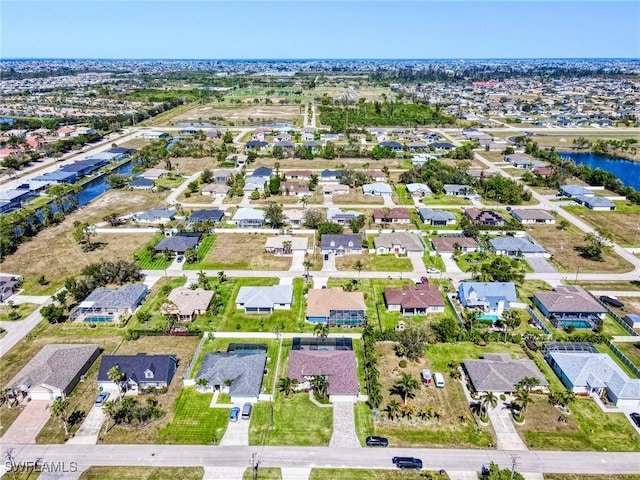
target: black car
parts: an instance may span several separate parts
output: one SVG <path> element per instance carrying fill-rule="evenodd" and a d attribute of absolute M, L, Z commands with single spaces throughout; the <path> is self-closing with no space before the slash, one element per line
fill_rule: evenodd
<path fill-rule="evenodd" d="M 422 460 L 414 457 L 392 457 L 392 461 L 398 468 L 403 469 L 421 469 L 423 465 Z"/>
<path fill-rule="evenodd" d="M 623 303 L 616 299 L 608 296 L 603 295 L 599 297 L 600 301 L 608 305 L 612 306 L 616 308 L 624 309 L 624 303 Z"/>
<path fill-rule="evenodd" d="M 388 445 L 388 439 L 383 437 L 377 436 L 368 436 L 366 439 L 366 445 L 370 447 L 374 447 L 378 446 L 383 447 L 387 447 Z"/>
<path fill-rule="evenodd" d="M 630 414 L 630 417 L 636 426 L 640 428 L 640 413 L 635 412 Z"/>

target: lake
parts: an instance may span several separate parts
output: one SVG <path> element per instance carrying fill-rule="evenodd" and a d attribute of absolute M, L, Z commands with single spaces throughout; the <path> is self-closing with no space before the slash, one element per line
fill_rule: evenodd
<path fill-rule="evenodd" d="M 630 186 L 639 191 L 640 191 L 640 163 L 638 163 L 623 159 L 613 159 L 597 155 L 590 153 L 558 152 L 558 155 L 563 158 L 570 158 L 578 165 L 586 165 L 594 169 L 599 168 L 615 175 L 627 186 Z"/>

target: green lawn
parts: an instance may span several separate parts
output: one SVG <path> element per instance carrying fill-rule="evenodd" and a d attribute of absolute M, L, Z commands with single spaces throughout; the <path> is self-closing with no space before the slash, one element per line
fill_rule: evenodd
<path fill-rule="evenodd" d="M 264 468 L 260 467 L 258 470 L 258 478 L 261 480 L 282 480 L 282 474 L 280 468 Z M 247 468 L 243 475 L 243 480 L 254 480 L 252 468 Z"/>
<path fill-rule="evenodd" d="M 633 362 L 636 367 L 640 368 L 640 337 L 637 343 L 616 343 L 614 344 L 629 360 Z"/>
<path fill-rule="evenodd" d="M 541 291 L 545 291 L 552 290 L 552 288 L 547 282 L 540 280 L 525 280 L 520 284 L 518 284 L 516 289 L 518 302 L 526 303 L 530 303 L 534 293 Z"/>
<path fill-rule="evenodd" d="M 400 258 L 393 255 L 370 255 L 370 261 L 372 266 L 372 270 L 377 271 L 385 271 L 408 272 L 412 272 L 412 264 L 410 258 Z"/>
<path fill-rule="evenodd" d="M 638 378 L 638 376 L 618 358 L 610 347 L 606 344 L 597 344 L 596 346 L 601 353 L 604 353 L 609 355 L 613 361 L 617 363 L 627 375 L 631 378 Z"/>
<path fill-rule="evenodd" d="M 159 443 L 168 444 L 203 444 L 207 445 L 219 443 L 226 429 L 230 410 L 225 408 L 209 408 L 213 393 L 198 393 L 194 387 L 187 387 L 182 389 L 176 401 L 175 413 L 171 422 L 159 431 L 158 439 Z"/>
<path fill-rule="evenodd" d="M 18 316 L 16 321 L 22 320 L 35 311 L 40 305 L 31 303 L 24 303 L 17 305 L 10 305 L 11 301 L 9 300 L 0 307 L 0 321 L 11 321 L 9 316 L 12 312 L 16 312 Z"/>
<path fill-rule="evenodd" d="M 149 250 L 148 251 L 146 245 L 135 254 L 140 269 L 145 270 L 160 270 L 165 269 L 172 263 L 173 259 L 165 260 L 164 256 L 161 253 L 155 256 Z M 149 244 L 154 247 L 164 238 L 164 235 L 159 234 L 154 237 Z"/>
<path fill-rule="evenodd" d="M 288 399 L 278 393 L 274 402 L 261 402 L 254 405 L 249 432 L 249 445 L 257 445 L 284 446 L 288 445 L 299 446 L 328 446 L 333 430 L 333 409 L 316 407 L 309 399 L 307 394 L 301 392 Z M 270 428 L 271 407 L 273 407 L 273 429 Z"/>
<path fill-rule="evenodd" d="M 193 263 L 189 263 L 185 262 L 183 265 L 183 270 L 197 270 L 204 269 L 202 264 L 200 263 L 205 259 L 207 254 L 214 244 L 217 235 L 205 235 L 202 240 L 199 246 L 197 247 L 198 261 Z"/>
<path fill-rule="evenodd" d="M 449 478 L 447 475 L 441 475 L 436 472 L 427 472 L 423 470 L 413 471 L 407 471 L 398 469 L 394 470 L 370 469 L 319 469 L 313 468 L 309 480 L 395 480 L 399 479 L 408 480 L 428 479 L 439 480 L 445 480 Z M 391 466 L 391 458 L 389 462 Z"/>
<path fill-rule="evenodd" d="M 544 480 L 640 480 L 640 475 L 596 475 L 574 474 L 544 474 Z"/>
<path fill-rule="evenodd" d="M 167 302 L 167 297 L 170 292 L 177 287 L 184 286 L 186 282 L 186 278 L 178 277 L 180 278 L 162 278 L 153 286 L 150 293 L 140 308 L 140 312 L 149 312 L 152 316 L 150 320 L 143 323 L 139 321 L 135 314 L 129 322 L 128 327 L 137 330 L 164 331 L 167 327 L 167 321 L 165 316 L 160 313 L 161 305 Z"/>
<path fill-rule="evenodd" d="M 409 205 L 411 206 L 415 205 L 414 201 L 410 194 L 408 193 L 404 184 L 395 184 L 395 191 L 399 200 L 399 205 Z"/>
<path fill-rule="evenodd" d="M 571 417 L 578 425 L 578 429 L 571 431 L 528 431 L 526 422 L 522 434 L 530 448 L 544 450 L 611 451 L 627 451 L 640 452 L 640 437 L 635 431 L 623 413 L 603 413 L 599 406 L 589 398 L 578 398 L 571 406 Z M 552 424 L 547 430 L 553 428 Z"/>
<path fill-rule="evenodd" d="M 147 480 L 163 480 L 171 478 L 185 480 L 202 480 L 205 470 L 201 467 L 138 467 L 134 466 L 118 467 L 104 467 L 92 466 L 81 474 L 79 478 L 81 480 Z M 10 474 L 6 474 L 5 478 L 12 478 Z M 38 478 L 36 474 L 32 479 Z"/>
<path fill-rule="evenodd" d="M 452 196 L 450 195 L 435 195 L 421 199 L 421 203 L 427 206 L 432 205 L 441 205 L 464 206 L 469 206 L 471 202 L 463 197 Z"/>
<path fill-rule="evenodd" d="M 186 179 L 180 176 L 164 176 L 164 177 L 154 180 L 155 187 L 165 187 L 171 189 L 175 188 L 181 185 Z"/>

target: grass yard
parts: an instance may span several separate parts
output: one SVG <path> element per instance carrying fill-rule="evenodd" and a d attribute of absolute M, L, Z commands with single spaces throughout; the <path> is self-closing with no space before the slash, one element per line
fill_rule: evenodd
<path fill-rule="evenodd" d="M 167 302 L 167 297 L 170 291 L 178 287 L 184 286 L 186 282 L 185 278 L 180 277 L 170 279 L 162 278 L 155 283 L 147 297 L 140 308 L 139 312 L 148 312 L 152 314 L 151 319 L 144 323 L 139 321 L 135 314 L 129 322 L 129 328 L 137 330 L 142 330 L 164 332 L 167 327 L 167 318 L 159 312 L 163 303 Z"/>
<path fill-rule="evenodd" d="M 197 248 L 197 256 L 200 261 L 204 260 L 215 243 L 217 237 L 214 235 L 207 234 L 203 238 Z M 183 270 L 200 270 L 199 266 L 199 262 L 190 263 L 186 262 L 183 265 Z"/>
<path fill-rule="evenodd" d="M 608 354 L 611 359 L 618 364 L 619 367 L 631 378 L 639 378 L 627 365 L 622 362 L 622 360 L 617 357 L 612 349 L 606 344 L 597 344 L 596 347 L 599 352 L 603 353 Z"/>
<path fill-rule="evenodd" d="M 599 227 L 610 233 L 613 241 L 623 246 L 636 246 L 633 241 L 637 242 L 640 223 L 640 207 L 636 206 L 624 201 L 616 201 L 616 211 L 593 211 L 581 206 L 575 206 L 563 207 L 567 210 L 595 228 Z"/>
<path fill-rule="evenodd" d="M 544 291 L 552 290 L 552 287 L 547 282 L 540 280 L 524 280 L 521 284 L 516 285 L 517 298 L 518 302 L 524 303 L 528 303 L 532 302 L 533 294 L 537 292 Z"/>
<path fill-rule="evenodd" d="M 140 428 L 130 428 L 122 426 L 115 426 L 106 433 L 102 430 L 101 437 L 104 443 L 113 444 L 149 444 L 160 443 L 161 438 L 165 444 L 173 442 L 162 436 L 162 432 L 166 431 L 168 425 L 173 422 L 176 410 L 180 408 L 178 400 L 183 389 L 181 380 L 194 354 L 199 341 L 199 337 L 179 337 L 147 336 L 135 341 L 123 342 L 117 350 L 117 354 L 126 355 L 134 355 L 140 352 L 144 352 L 148 354 L 175 354 L 179 360 L 177 370 L 166 394 L 159 394 L 153 395 L 158 401 L 160 407 L 166 412 L 163 417 Z M 145 402 L 145 397 L 152 397 L 152 395 L 141 395 L 137 397 L 141 402 Z"/>
<path fill-rule="evenodd" d="M 471 205 L 470 201 L 462 197 L 455 196 L 451 195 L 445 195 L 434 195 L 421 199 L 421 203 L 426 206 L 435 205 L 467 206 Z"/>
<path fill-rule="evenodd" d="M 219 443 L 227 427 L 230 409 L 226 408 L 209 408 L 213 395 L 212 393 L 198 393 L 194 387 L 184 387 L 175 402 L 175 411 L 172 420 L 158 432 L 158 442 L 165 444 L 183 444 L 206 445 Z"/>
<path fill-rule="evenodd" d="M 79 480 L 123 480 L 127 479 L 136 480 L 165 480 L 170 478 L 174 479 L 189 480 L 202 480 L 204 473 L 204 467 L 134 467 L 130 466 L 124 467 L 104 467 L 92 466 L 80 475 Z"/>
<path fill-rule="evenodd" d="M 281 469 L 273 467 L 274 468 L 264 468 L 260 467 L 258 471 L 258 478 L 261 480 L 282 480 L 282 476 Z M 247 468 L 243 475 L 243 480 L 253 480 L 253 471 L 251 468 Z"/>
<path fill-rule="evenodd" d="M 337 205 L 352 204 L 377 204 L 382 205 L 384 202 L 383 198 L 379 196 L 364 195 L 361 188 L 351 188 L 349 193 L 337 195 L 333 195 L 333 203 Z"/>
<path fill-rule="evenodd" d="M 516 427 L 528 446 L 533 449 L 546 450 L 609 451 L 640 451 L 640 438 L 623 413 L 603 413 L 599 406 L 589 398 L 579 398 L 570 406 L 571 414 L 566 425 L 558 422 L 559 412 L 547 402 L 546 398 L 535 395 L 534 402 L 528 406 L 525 425 Z"/>
<path fill-rule="evenodd" d="M 626 343 L 628 342 L 620 343 L 613 343 L 631 362 L 633 362 L 636 367 L 640 368 L 640 337 L 639 342 L 635 343 Z"/>
<path fill-rule="evenodd" d="M 420 373 L 423 368 L 444 372 L 446 379 L 445 389 L 437 389 L 433 387 L 421 387 L 414 398 L 409 402 L 418 408 L 431 407 L 440 413 L 440 419 L 419 420 L 415 418 L 411 420 L 403 419 L 391 421 L 383 417 L 373 423 L 373 433 L 387 437 L 392 446 L 411 447 L 419 446 L 471 448 L 486 448 L 495 442 L 491 426 L 479 430 L 471 413 L 461 384 L 447 376 L 450 361 L 458 362 L 466 358 L 479 356 L 469 354 L 481 348 L 469 343 L 451 344 L 440 344 L 430 346 L 425 359 L 415 362 L 409 362 L 406 368 L 399 367 L 400 358 L 394 353 L 394 342 L 378 342 L 376 348 L 378 356 L 383 408 L 390 400 L 394 399 L 402 403 L 402 398 L 389 392 L 402 373 L 409 373 L 415 378 L 420 378 Z M 519 347 L 511 345 L 499 345 L 497 351 L 519 351 L 524 355 Z M 366 433 L 367 425 L 357 427 L 359 434 Z M 363 412 L 358 412 L 358 419 L 362 422 Z"/>
<path fill-rule="evenodd" d="M 547 251 L 553 255 L 552 263 L 558 271 L 568 273 L 570 278 L 579 268 L 579 272 L 626 272 L 632 270 L 632 265 L 614 253 L 606 254 L 602 262 L 593 261 L 582 257 L 576 248 L 585 245 L 585 233 L 570 225 L 566 230 L 561 230 L 555 225 L 526 225 L 525 230 L 533 236 Z"/>
<path fill-rule="evenodd" d="M 640 475 L 596 475 L 574 474 L 544 474 L 544 480 L 640 480 Z"/>
<path fill-rule="evenodd" d="M 155 254 L 151 251 L 146 249 L 149 245 L 154 247 L 165 237 L 161 233 L 153 237 L 150 242 L 138 250 L 135 254 L 140 269 L 145 270 L 162 270 L 168 267 L 173 262 L 173 258 L 166 260 L 162 253 Z"/>
<path fill-rule="evenodd" d="M 259 270 L 288 270 L 292 261 L 291 257 L 276 256 L 264 252 L 267 235 L 254 233 L 238 234 L 234 233 L 230 234 L 216 234 L 215 240 L 201 262 L 190 265 L 189 269 L 223 270 L 228 269 Z"/>
<path fill-rule="evenodd" d="M 0 321 L 18 321 L 24 319 L 36 310 L 40 305 L 31 303 L 11 304 L 11 300 L 6 301 L 8 302 L 3 302 L 3 307 L 0 311 Z M 11 320 L 10 316 L 12 312 L 16 312 L 17 316 L 17 320 Z"/>
<path fill-rule="evenodd" d="M 301 392 L 290 398 L 286 398 L 278 393 L 274 402 L 261 402 L 254 405 L 249 432 L 249 445 L 285 446 L 289 445 L 296 446 L 328 446 L 333 430 L 333 409 L 318 407 L 309 400 L 308 394 Z M 270 410 L 273 406 L 273 419 L 274 427 L 270 430 Z"/>
<path fill-rule="evenodd" d="M 398 257 L 392 254 L 386 255 L 379 255 L 364 254 L 360 255 L 346 255 L 335 258 L 336 268 L 340 271 L 356 271 L 355 264 L 359 260 L 363 266 L 362 271 L 383 271 L 408 272 L 412 272 L 412 264 L 410 259 Z"/>
<path fill-rule="evenodd" d="M 396 184 L 395 187 L 395 191 L 398 198 L 398 204 L 403 205 L 407 205 L 411 206 L 415 205 L 413 198 L 408 192 L 404 184 Z"/>
<path fill-rule="evenodd" d="M 449 478 L 448 474 L 442 475 L 436 472 L 426 472 L 425 470 L 411 471 L 406 471 L 398 469 L 394 470 L 370 469 L 323 469 L 313 468 L 309 480 L 395 480 L 399 479 L 408 480 L 430 479 L 437 480 L 445 480 Z"/>

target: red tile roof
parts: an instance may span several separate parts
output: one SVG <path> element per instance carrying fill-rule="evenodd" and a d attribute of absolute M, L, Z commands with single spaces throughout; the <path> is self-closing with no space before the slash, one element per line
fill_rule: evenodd
<path fill-rule="evenodd" d="M 409 285 L 404 285 L 401 290 L 391 287 L 385 288 L 384 295 L 387 305 L 401 305 L 404 309 L 426 308 L 438 306 L 446 306 L 438 288 L 434 285 L 428 284 L 420 284 L 415 286 Z"/>

